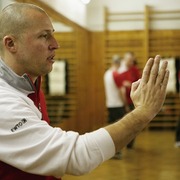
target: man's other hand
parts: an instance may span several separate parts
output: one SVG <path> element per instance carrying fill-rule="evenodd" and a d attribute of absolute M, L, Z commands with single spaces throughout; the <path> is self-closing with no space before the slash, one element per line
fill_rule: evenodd
<path fill-rule="evenodd" d="M 166 95 L 166 89 L 169 77 L 169 72 L 167 69 L 167 65 L 169 64 L 165 60 L 160 68 L 160 60 L 161 58 L 158 54 L 154 59 L 150 58 L 147 62 L 143 71 L 142 78 L 138 81 L 132 84 L 131 95 L 131 97 L 135 106 L 135 108 L 140 109 L 141 112 L 146 115 L 146 117 L 150 119 L 150 120 L 153 119 L 160 110 L 164 102 Z"/>

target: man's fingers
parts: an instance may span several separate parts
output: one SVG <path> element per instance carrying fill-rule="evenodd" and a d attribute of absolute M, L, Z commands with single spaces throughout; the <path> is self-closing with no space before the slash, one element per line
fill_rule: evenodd
<path fill-rule="evenodd" d="M 154 63 L 152 68 L 151 69 L 149 80 L 150 84 L 154 85 L 156 83 L 156 79 L 158 75 L 159 70 L 159 66 L 161 57 L 158 55 L 157 55 L 154 60 Z"/>
<path fill-rule="evenodd" d="M 133 83 L 132 84 L 132 88 L 131 86 L 132 91 L 135 91 L 138 87 L 141 81 L 141 79 L 139 79 L 139 80 Z"/>
<path fill-rule="evenodd" d="M 150 58 L 147 62 L 144 68 L 142 76 L 142 83 L 145 84 L 148 82 L 151 70 L 154 62 L 153 58 Z"/>
<path fill-rule="evenodd" d="M 167 70 L 166 69 L 165 74 L 163 80 L 161 84 L 161 90 L 167 91 L 166 90 L 169 78 L 169 71 Z"/>
<path fill-rule="evenodd" d="M 160 69 L 158 77 L 157 75 L 156 84 L 158 85 L 162 84 L 163 81 L 165 76 L 168 63 L 169 62 L 165 61 L 162 63 L 162 65 Z"/>

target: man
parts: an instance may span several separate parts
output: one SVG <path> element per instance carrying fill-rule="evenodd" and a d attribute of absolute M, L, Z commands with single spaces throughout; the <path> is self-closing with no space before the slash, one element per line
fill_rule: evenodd
<path fill-rule="evenodd" d="M 108 112 L 108 122 L 109 124 L 113 123 L 119 119 L 124 116 L 125 112 L 126 101 L 125 90 L 123 86 L 122 85 L 122 81 L 119 81 L 119 85 L 117 87 L 116 82 L 116 78 L 118 75 L 118 70 L 120 66 L 120 58 L 118 55 L 114 55 L 112 58 L 112 63 L 110 68 L 105 72 L 104 77 L 105 94 L 106 98 L 106 105 Z"/>
<path fill-rule="evenodd" d="M 5 8 L 0 15 L 0 52 L 1 56 L 0 67 L 0 162 L 0 179 L 16 180 L 25 179 L 53 179 L 62 177 L 65 173 L 76 175 L 80 175 L 89 172 L 106 160 L 110 158 L 130 141 L 151 121 L 161 108 L 165 98 L 165 94 L 169 73 L 167 70 L 167 62 L 164 62 L 158 73 L 160 57 L 158 56 L 154 59 L 149 59 L 145 67 L 142 79 L 132 85 L 132 90 L 131 94 L 136 108 L 130 113 L 116 123 L 87 134 L 81 136 L 75 132 L 66 132 L 58 128 L 53 128 L 48 125 L 42 93 L 39 89 L 40 77 L 45 74 L 51 72 L 54 59 L 55 51 L 58 47 L 57 41 L 55 40 L 53 34 L 54 30 L 48 16 L 41 8 L 29 4 L 15 3 Z"/>
<path fill-rule="evenodd" d="M 118 55 L 114 55 L 112 58 L 112 63 L 110 68 L 105 72 L 104 77 L 105 94 L 106 98 L 106 105 L 108 112 L 108 123 L 110 124 L 115 122 L 124 116 L 126 112 L 126 106 L 127 108 L 125 89 L 122 83 L 123 82 L 122 79 L 120 81 L 120 77 L 118 73 L 118 69 L 120 68 L 120 58 Z M 115 156 L 113 157 L 116 159 L 121 159 L 121 152 L 117 152 Z M 116 80 L 118 77 L 118 84 L 116 84 Z"/>

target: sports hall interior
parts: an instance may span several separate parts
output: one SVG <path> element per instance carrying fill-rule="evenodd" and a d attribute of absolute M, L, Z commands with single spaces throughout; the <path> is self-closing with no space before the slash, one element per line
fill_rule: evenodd
<path fill-rule="evenodd" d="M 148 58 L 153 57 L 158 54 L 164 59 L 168 59 L 172 61 L 179 61 L 179 74 L 180 72 L 180 0 L 125 0 L 92 0 L 87 4 L 80 0 L 13 0 L 1 0 L 0 9 L 9 3 L 14 2 L 32 3 L 42 7 L 48 14 L 51 18 L 55 28 L 55 36 L 60 46 L 56 53 L 55 60 L 65 62 L 64 74 L 65 72 L 64 89 L 63 94 L 50 93 L 51 84 L 48 76 L 43 77 L 43 83 L 42 87 L 45 93 L 46 97 L 48 111 L 52 126 L 61 128 L 68 131 L 76 131 L 81 134 L 92 131 L 107 125 L 107 119 L 108 115 L 105 103 L 105 96 L 103 78 L 105 72 L 110 66 L 113 54 L 119 54 L 121 58 L 127 52 L 133 52 L 136 56 L 138 68 L 141 72 Z M 64 180 L 134 180 L 180 180 L 180 148 L 175 148 L 175 137 L 177 125 L 180 120 L 180 78 L 175 81 L 176 85 L 171 86 L 172 90 L 168 91 L 166 99 L 162 109 L 159 113 L 145 129 L 137 136 L 134 148 L 129 150 L 125 147 L 122 151 L 122 160 L 111 159 L 98 167 L 97 169 L 86 175 L 77 177 L 69 175 L 64 176 Z M 51 88 L 57 87 L 56 84 Z"/>

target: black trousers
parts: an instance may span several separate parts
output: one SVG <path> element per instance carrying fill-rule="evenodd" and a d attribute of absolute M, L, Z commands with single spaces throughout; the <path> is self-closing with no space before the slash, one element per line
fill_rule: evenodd
<path fill-rule="evenodd" d="M 180 142 L 180 118 L 179 116 L 178 126 L 177 124 L 176 133 L 176 142 Z"/>
<path fill-rule="evenodd" d="M 108 123 L 110 124 L 115 122 L 124 116 L 126 112 L 124 107 L 116 107 L 112 108 L 108 108 Z"/>

